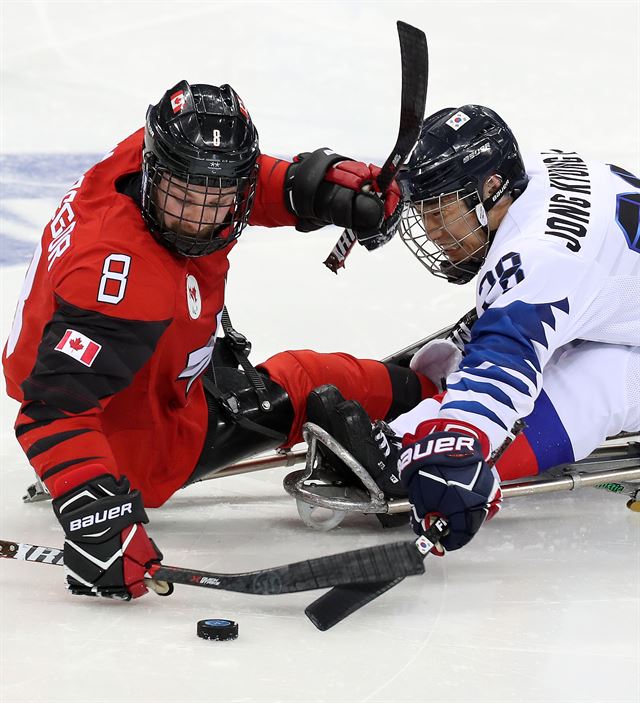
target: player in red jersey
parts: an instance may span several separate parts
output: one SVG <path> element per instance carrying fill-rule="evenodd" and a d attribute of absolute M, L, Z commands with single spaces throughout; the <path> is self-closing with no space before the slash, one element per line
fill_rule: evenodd
<path fill-rule="evenodd" d="M 261 449 L 296 440 L 306 401 L 293 358 L 286 373 L 295 392 L 269 378 L 269 363 L 262 372 L 266 402 L 236 367 L 222 365 L 215 377 L 210 364 L 222 315 L 229 253 L 247 223 L 270 227 L 290 225 L 306 232 L 330 223 L 351 228 L 367 248 L 375 248 L 393 236 L 399 217 L 401 194 L 395 185 L 383 199 L 363 186 L 374 185 L 377 169 L 321 149 L 302 155 L 292 164 L 259 153 L 257 130 L 239 96 L 228 86 L 190 85 L 183 80 L 147 111 L 146 126 L 126 139 L 71 187 L 45 230 L 29 268 L 3 358 L 8 393 L 22 404 L 14 429 L 29 461 L 53 497 L 54 510 L 65 531 L 65 562 L 69 587 L 75 593 L 130 599 L 146 593 L 143 576 L 161 556 L 142 527 L 147 521 L 143 505 L 156 507 L 201 472 Z M 388 368 L 376 361 L 304 353 L 305 382 L 312 388 L 330 380 L 378 417 L 408 409 L 424 394 L 423 380 L 409 370 Z M 211 390 L 205 394 L 202 379 L 207 372 Z M 376 384 L 363 384 L 359 377 L 377 378 Z M 232 416 L 230 398 L 240 412 Z"/>

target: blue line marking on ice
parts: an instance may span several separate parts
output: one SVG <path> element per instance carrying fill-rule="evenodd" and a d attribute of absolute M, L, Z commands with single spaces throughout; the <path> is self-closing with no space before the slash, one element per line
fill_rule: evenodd
<path fill-rule="evenodd" d="M 2 185 L 2 199 L 16 198 L 35 199 L 45 197 L 62 197 L 66 191 L 85 171 L 102 158 L 100 154 L 0 154 L 0 181 Z"/>
<path fill-rule="evenodd" d="M 26 227 L 30 227 L 32 224 L 28 219 L 8 208 L 0 206 L 0 221 L 4 221 L 9 223 L 18 225 Z"/>
<path fill-rule="evenodd" d="M 21 211 L 17 203 L 11 204 L 12 200 L 60 199 L 74 182 L 94 164 L 102 158 L 101 154 L 78 153 L 74 154 L 0 154 L 0 267 L 29 262 L 35 246 L 34 241 L 17 235 L 13 228 L 34 229 L 34 237 L 40 237 L 42 225 L 35 226 Z"/>
<path fill-rule="evenodd" d="M 30 260 L 33 254 L 35 247 L 35 243 L 30 241 L 23 240 L 12 237 L 4 233 L 0 232 L 0 267 L 5 266 L 9 266 L 19 264 Z"/>

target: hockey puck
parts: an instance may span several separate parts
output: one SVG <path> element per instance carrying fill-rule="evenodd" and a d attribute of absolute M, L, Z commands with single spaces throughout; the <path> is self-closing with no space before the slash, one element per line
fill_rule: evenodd
<path fill-rule="evenodd" d="M 236 639 L 238 636 L 238 623 L 227 619 L 206 619 L 197 622 L 197 636 L 204 639 L 223 641 Z"/>

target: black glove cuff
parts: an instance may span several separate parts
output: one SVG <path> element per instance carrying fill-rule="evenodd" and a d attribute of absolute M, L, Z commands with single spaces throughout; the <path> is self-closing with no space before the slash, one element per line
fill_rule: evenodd
<path fill-rule="evenodd" d="M 301 219 L 317 219 L 317 214 L 314 207 L 318 190 L 328 169 L 338 162 L 352 160 L 344 156 L 337 154 L 325 146 L 310 153 L 303 153 L 298 155 L 298 160 L 289 166 L 285 177 L 284 188 L 286 205 L 290 212 Z"/>
<path fill-rule="evenodd" d="M 129 492 L 129 482 L 124 476 L 117 482 L 114 476 L 105 474 L 90 481 L 53 500 L 53 508 L 67 538 L 76 542 L 99 543 L 105 542 L 121 532 L 124 528 L 134 524 L 148 522 L 139 491 Z"/>

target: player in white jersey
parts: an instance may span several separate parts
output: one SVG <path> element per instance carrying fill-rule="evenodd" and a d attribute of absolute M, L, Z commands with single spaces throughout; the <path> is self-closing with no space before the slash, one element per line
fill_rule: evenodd
<path fill-rule="evenodd" d="M 584 458 L 609 435 L 640 430 L 640 179 L 616 165 L 588 162 L 575 152 L 547 149 L 524 163 L 511 130 L 494 111 L 476 104 L 444 109 L 425 119 L 418 144 L 403 175 L 410 202 L 402 218 L 401 237 L 422 263 L 435 275 L 461 285 L 477 276 L 476 320 L 461 358 L 453 352 L 445 393 L 425 400 L 390 424 L 394 436 L 403 440 L 381 457 L 376 451 L 364 412 L 353 402 L 331 426 L 385 488 L 394 483 L 396 467 L 413 507 L 412 524 L 419 534 L 437 514 L 449 518 L 451 532 L 442 545 L 451 550 L 465 545 L 500 504 L 499 479 L 525 475 Z M 500 475 L 486 461 L 508 439 L 516 422 L 524 417 L 525 429 L 503 456 L 508 476 Z M 426 346 L 414 358 L 411 368 L 426 370 L 434 354 L 442 355 L 442 346 Z M 384 460 L 385 470 L 375 467 Z"/>

